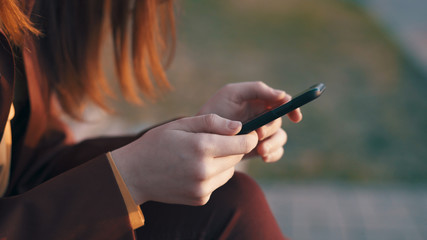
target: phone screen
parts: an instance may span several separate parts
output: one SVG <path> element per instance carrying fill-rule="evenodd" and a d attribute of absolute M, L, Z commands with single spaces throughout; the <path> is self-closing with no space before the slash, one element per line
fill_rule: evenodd
<path fill-rule="evenodd" d="M 296 96 L 290 101 L 281 105 L 278 107 L 264 113 L 263 113 L 255 118 L 244 123 L 241 130 L 238 135 L 242 134 L 246 134 L 257 129 L 270 122 L 278 118 L 283 116 L 288 113 L 318 98 L 324 91 L 326 87 L 323 83 L 314 85 L 300 94 Z"/>

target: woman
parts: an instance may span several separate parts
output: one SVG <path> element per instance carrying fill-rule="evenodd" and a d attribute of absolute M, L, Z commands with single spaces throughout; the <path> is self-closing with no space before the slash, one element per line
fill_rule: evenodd
<path fill-rule="evenodd" d="M 234 172 L 234 166 L 244 157 L 259 155 L 267 162 L 277 161 L 282 155 L 287 134 L 281 129 L 280 119 L 247 135 L 235 135 L 241 127 L 241 122 L 270 107 L 290 100 L 290 96 L 279 90 L 275 90 L 260 82 L 231 84 L 224 87 L 204 105 L 196 116 L 174 120 L 142 132 L 136 136 L 92 139 L 75 144 L 68 130 L 58 117 L 63 112 L 78 119 L 85 102 L 91 100 L 107 110 L 104 100 L 111 92 L 102 75 L 100 64 L 100 51 L 104 37 L 112 34 L 116 71 L 123 94 L 130 101 L 140 101 L 134 85 L 147 97 L 154 97 L 170 87 L 161 64 L 168 61 L 174 40 L 172 1 L 142 0 L 54 1 L 42 0 L 22 2 L 3 0 L 0 6 L 1 29 L 0 42 L 0 133 L 2 137 L 0 152 L 0 239 L 132 239 L 136 237 L 140 239 L 282 239 L 283 237 L 259 187 L 248 176 Z M 303 115 L 297 110 L 288 115 L 292 121 L 299 122 Z"/>

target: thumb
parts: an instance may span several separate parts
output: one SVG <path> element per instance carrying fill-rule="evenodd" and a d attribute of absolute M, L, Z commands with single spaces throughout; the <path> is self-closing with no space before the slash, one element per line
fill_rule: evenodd
<path fill-rule="evenodd" d="M 234 135 L 238 133 L 241 129 L 242 123 L 238 121 L 233 121 L 219 116 L 215 114 L 206 114 L 208 115 L 203 115 L 181 119 L 177 122 L 179 123 L 179 128 L 184 131 L 195 133 L 210 133 L 222 135 Z"/>

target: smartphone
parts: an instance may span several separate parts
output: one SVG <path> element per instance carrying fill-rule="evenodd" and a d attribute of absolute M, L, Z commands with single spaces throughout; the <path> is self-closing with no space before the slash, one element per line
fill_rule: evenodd
<path fill-rule="evenodd" d="M 283 104 L 278 107 L 263 113 L 259 115 L 253 119 L 248 121 L 244 123 L 241 130 L 238 135 L 242 134 L 246 134 L 257 129 L 270 122 L 278 118 L 283 116 L 292 111 L 314 100 L 321 96 L 324 91 L 326 87 L 323 83 L 314 85 L 302 93 L 298 95 L 288 102 Z"/>

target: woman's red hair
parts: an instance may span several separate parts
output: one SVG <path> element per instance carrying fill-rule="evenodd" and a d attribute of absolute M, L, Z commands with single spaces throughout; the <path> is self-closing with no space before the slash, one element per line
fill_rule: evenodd
<path fill-rule="evenodd" d="M 33 27 L 33 25 L 26 14 L 22 11 L 23 7 L 21 4 L 14 0 L 0 0 L 0 28 L 7 36 L 12 42 L 18 45 L 21 44 L 27 32 L 39 35 L 39 31 Z"/>
<path fill-rule="evenodd" d="M 42 33 L 41 37 L 33 34 L 33 40 L 36 45 L 38 62 L 41 72 L 45 74 L 51 90 L 55 93 L 63 110 L 70 115 L 78 117 L 83 105 L 88 98 L 103 108 L 108 109 L 104 99 L 113 92 L 104 76 L 101 65 L 101 55 L 104 40 L 110 35 L 113 44 L 115 67 L 122 93 L 126 99 L 132 102 L 141 102 L 139 91 L 149 98 L 155 98 L 161 90 L 169 90 L 170 86 L 165 74 L 164 67 L 169 61 L 173 53 L 175 38 L 173 4 L 172 0 L 54 0 L 36 0 L 31 15 L 31 21 L 18 9 L 14 0 L 2 0 L 1 12 L 3 27 L 12 40 L 20 41 L 25 32 L 38 32 L 32 27 L 32 23 Z M 14 14 L 10 13 L 7 9 L 14 9 Z"/>

